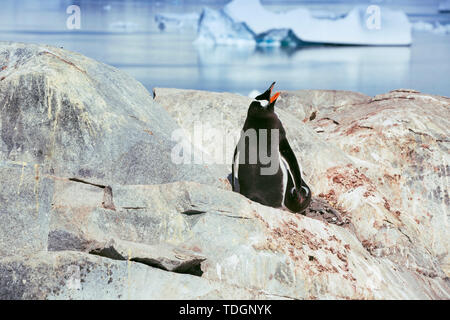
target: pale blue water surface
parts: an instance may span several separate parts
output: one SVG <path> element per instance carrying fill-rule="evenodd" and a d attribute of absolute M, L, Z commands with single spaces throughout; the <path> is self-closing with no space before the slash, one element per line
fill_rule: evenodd
<path fill-rule="evenodd" d="M 253 89 L 262 90 L 273 80 L 277 80 L 277 88 L 284 90 L 309 89 L 332 89 L 357 91 L 370 95 L 375 95 L 399 88 L 410 88 L 428 93 L 450 96 L 450 34 L 437 34 L 429 32 L 413 32 L 413 46 L 407 47 L 365 47 L 323 46 L 294 49 L 275 48 L 267 49 L 241 48 L 220 46 L 215 48 L 193 45 L 196 35 L 195 27 L 186 26 L 179 28 L 168 26 L 162 32 L 153 18 L 157 13 L 181 13 L 200 12 L 203 6 L 219 9 L 228 1 L 124 1 L 2 0 L 0 14 L 0 40 L 40 43 L 53 45 L 75 51 L 128 72 L 150 90 L 154 87 L 170 87 L 234 92 L 246 95 Z M 397 1 L 380 0 L 372 2 L 396 9 L 402 8 L 408 14 L 410 21 L 421 21 L 446 24 L 450 24 L 450 13 L 437 13 L 438 1 L 401 0 Z M 336 1 L 261 1 L 270 10 L 286 10 L 300 6 L 304 6 L 314 10 L 327 10 L 343 14 L 357 4 L 370 4 L 372 1 Z M 70 30 L 66 28 L 67 8 L 71 3 L 81 7 L 81 30 Z"/>

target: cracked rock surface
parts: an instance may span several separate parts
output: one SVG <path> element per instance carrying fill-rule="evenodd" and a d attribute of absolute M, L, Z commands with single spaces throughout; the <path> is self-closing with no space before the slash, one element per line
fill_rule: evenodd
<path fill-rule="evenodd" d="M 206 159 L 211 159 L 222 150 L 230 164 L 234 145 L 228 146 L 217 139 L 195 140 L 191 132 L 198 121 L 218 129 L 219 136 L 232 140 L 240 133 L 250 98 L 227 93 L 155 88 L 155 99 L 137 82 L 118 70 L 74 53 L 52 47 L 12 43 L 0 43 L 0 299 L 449 299 L 447 190 L 449 99 L 402 89 L 372 98 L 352 92 L 315 90 L 283 92 L 276 106 L 293 148 L 302 165 L 305 179 L 312 188 L 314 198 L 305 216 L 263 206 L 231 191 L 227 181 L 230 165 L 176 165 L 170 161 L 173 130 L 185 130 L 187 144 Z"/>

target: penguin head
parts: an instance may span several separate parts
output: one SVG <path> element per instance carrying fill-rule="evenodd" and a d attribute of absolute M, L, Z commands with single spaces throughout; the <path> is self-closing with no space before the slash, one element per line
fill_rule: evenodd
<path fill-rule="evenodd" d="M 272 90 L 275 84 L 275 82 L 273 82 L 269 88 L 263 93 L 259 95 L 254 99 L 250 105 L 249 110 L 249 114 L 262 114 L 273 113 L 274 111 L 274 106 L 276 101 L 280 94 L 280 92 L 275 93 L 272 97 Z"/>

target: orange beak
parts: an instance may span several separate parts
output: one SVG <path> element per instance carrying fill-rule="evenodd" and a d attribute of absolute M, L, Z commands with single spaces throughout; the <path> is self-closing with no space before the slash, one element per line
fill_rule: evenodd
<path fill-rule="evenodd" d="M 274 94 L 270 99 L 270 103 L 272 103 L 279 97 L 280 93 L 281 92 L 278 92 Z"/>

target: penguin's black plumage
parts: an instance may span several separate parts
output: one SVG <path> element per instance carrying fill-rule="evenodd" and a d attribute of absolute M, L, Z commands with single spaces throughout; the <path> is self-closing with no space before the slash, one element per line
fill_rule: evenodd
<path fill-rule="evenodd" d="M 250 104 L 239 142 L 234 151 L 232 170 L 232 190 L 242 194 L 248 198 L 261 204 L 277 208 L 285 208 L 297 213 L 304 211 L 308 206 L 311 200 L 311 191 L 302 178 L 299 165 L 286 137 L 286 132 L 280 120 L 274 110 L 274 106 L 279 94 L 271 95 L 275 82 L 264 92 L 255 98 Z M 273 172 L 267 173 L 269 167 L 274 166 Z M 256 136 L 256 140 L 251 138 L 253 132 Z M 278 132 L 278 139 L 275 137 Z M 268 158 L 272 160 L 268 163 Z"/>

